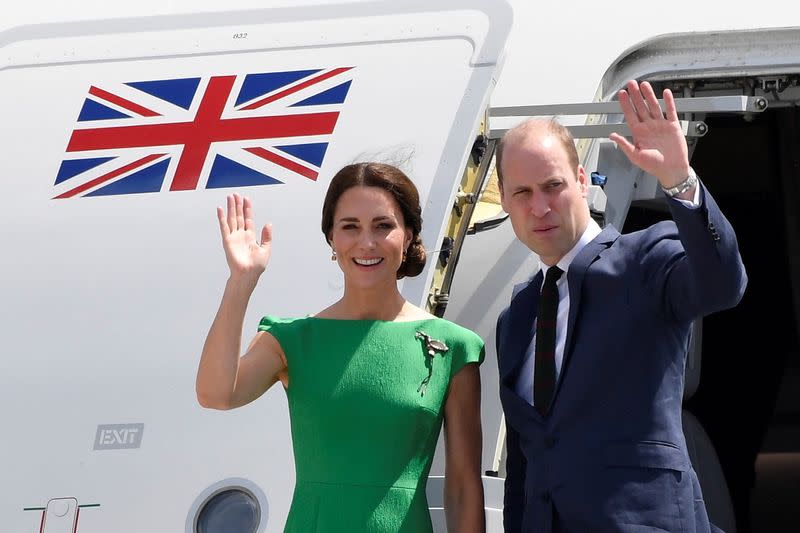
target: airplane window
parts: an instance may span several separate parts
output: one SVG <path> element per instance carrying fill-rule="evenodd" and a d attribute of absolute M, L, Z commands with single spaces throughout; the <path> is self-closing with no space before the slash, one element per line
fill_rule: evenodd
<path fill-rule="evenodd" d="M 256 498 L 248 492 L 240 489 L 228 489 L 215 494 L 205 503 L 198 516 L 196 526 L 196 533 L 257 533 L 261 513 L 259 504 Z"/>

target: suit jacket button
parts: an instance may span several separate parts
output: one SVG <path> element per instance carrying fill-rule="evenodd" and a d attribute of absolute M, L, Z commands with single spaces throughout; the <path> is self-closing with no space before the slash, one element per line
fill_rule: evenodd
<path fill-rule="evenodd" d="M 556 442 L 555 438 L 550 436 L 546 436 L 544 441 L 544 445 L 546 449 L 549 449 L 554 447 Z"/>
<path fill-rule="evenodd" d="M 551 500 L 551 496 L 549 492 L 543 492 L 541 496 L 542 500 L 546 503 L 549 503 Z"/>

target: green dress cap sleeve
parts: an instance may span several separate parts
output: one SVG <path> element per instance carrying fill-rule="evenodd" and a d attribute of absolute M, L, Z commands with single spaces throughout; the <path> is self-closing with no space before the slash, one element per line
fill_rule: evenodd
<path fill-rule="evenodd" d="M 270 331 L 274 328 L 280 329 L 280 325 L 292 321 L 271 315 L 266 315 L 261 319 L 258 327 L 258 331 Z"/>
<path fill-rule="evenodd" d="M 294 323 L 299 319 L 291 318 L 283 318 L 270 315 L 266 315 L 261 320 L 258 326 L 258 332 L 269 332 L 278 342 L 281 346 L 287 358 L 290 351 L 292 352 L 293 338 L 297 329 Z"/>
<path fill-rule="evenodd" d="M 480 365 L 483 361 L 485 357 L 485 345 L 482 339 L 472 331 L 462 328 L 463 333 L 460 337 L 459 341 L 457 345 L 457 349 L 453 355 L 453 363 L 451 369 L 451 377 L 456 375 L 465 365 L 473 363 Z"/>

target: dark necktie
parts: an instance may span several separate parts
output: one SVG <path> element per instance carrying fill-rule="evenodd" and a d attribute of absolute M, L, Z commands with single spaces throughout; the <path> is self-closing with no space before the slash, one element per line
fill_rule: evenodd
<path fill-rule="evenodd" d="M 556 380 L 555 350 L 556 340 L 556 322 L 559 299 L 558 290 L 556 283 L 564 271 L 553 265 L 547 271 L 540 297 L 537 312 L 533 392 L 534 406 L 542 415 L 546 415 L 549 410 L 555 388 Z"/>

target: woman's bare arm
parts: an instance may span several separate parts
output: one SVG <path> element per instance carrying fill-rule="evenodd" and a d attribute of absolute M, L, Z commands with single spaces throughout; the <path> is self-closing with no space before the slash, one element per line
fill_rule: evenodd
<path fill-rule="evenodd" d="M 444 500 L 448 531 L 462 533 L 485 533 L 485 517 L 483 487 L 480 474 L 482 442 L 480 419 L 480 376 L 478 364 L 467 364 L 453 377 L 445 407 L 445 451 L 446 455 Z"/>
<path fill-rule="evenodd" d="M 257 240 L 254 229 L 251 200 L 237 195 L 227 197 L 227 213 L 218 207 L 217 212 L 223 245 L 230 272 L 219 308 L 205 341 L 197 373 L 196 390 L 199 403 L 205 407 L 220 409 L 228 409 L 246 404 L 259 396 L 279 379 L 286 380 L 286 360 L 280 345 L 272 335 L 262 332 L 256 335 L 245 354 L 240 358 L 244 315 L 251 295 L 269 260 L 271 249 L 271 228 L 265 225 L 261 232 L 261 243 Z"/>

